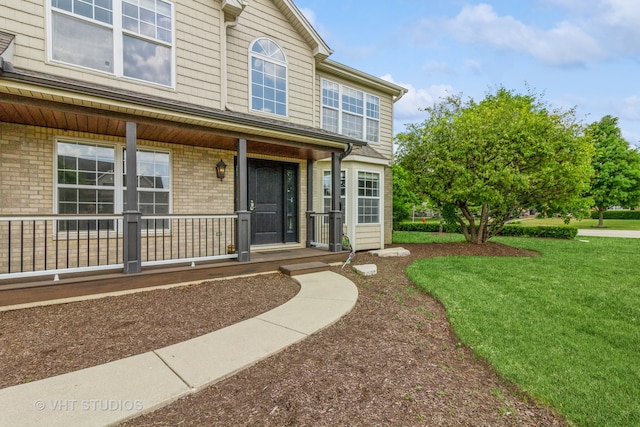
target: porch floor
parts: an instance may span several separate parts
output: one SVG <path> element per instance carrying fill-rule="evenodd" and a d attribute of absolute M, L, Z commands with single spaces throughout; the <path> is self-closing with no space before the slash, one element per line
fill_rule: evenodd
<path fill-rule="evenodd" d="M 121 272 L 114 272 L 64 277 L 57 281 L 50 279 L 37 278 L 30 281 L 0 281 L 0 307 L 91 295 L 160 286 L 172 284 L 216 279 L 260 273 L 277 272 L 282 265 L 290 265 L 300 263 L 320 262 L 325 263 L 344 262 L 349 252 L 329 252 L 325 250 L 308 248 L 282 249 L 251 253 L 251 261 L 242 263 L 235 261 L 217 261 L 199 264 L 163 267 L 147 267 L 139 274 L 125 274 Z"/>

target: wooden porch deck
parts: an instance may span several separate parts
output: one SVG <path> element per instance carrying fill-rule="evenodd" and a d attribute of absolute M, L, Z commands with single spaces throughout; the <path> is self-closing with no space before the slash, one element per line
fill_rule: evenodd
<path fill-rule="evenodd" d="M 87 275 L 86 274 L 64 277 L 57 281 L 43 279 L 10 283 L 6 281 L 0 282 L 0 307 L 35 302 L 144 288 L 195 281 L 202 281 L 235 276 L 278 271 L 280 266 L 299 263 L 318 262 L 330 263 L 337 262 L 345 262 L 349 252 L 336 253 L 312 248 L 282 249 L 251 253 L 251 261 L 243 263 L 235 261 L 216 261 L 197 265 L 193 267 L 189 265 L 147 268 L 141 273 L 128 275 L 121 272 L 112 272 Z"/>

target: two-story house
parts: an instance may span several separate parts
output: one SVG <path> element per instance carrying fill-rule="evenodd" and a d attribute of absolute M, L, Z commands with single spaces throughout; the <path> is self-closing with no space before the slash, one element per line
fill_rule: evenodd
<path fill-rule="evenodd" d="M 23 0 L 0 3 L 0 286 L 13 287 L 20 281 L 46 280 L 50 282 L 101 271 L 135 273 L 153 268 L 217 261 L 250 262 L 253 254 L 312 248 L 341 252 L 344 233 L 358 250 L 382 248 L 391 238 L 391 171 L 393 104 L 406 92 L 403 88 L 331 60 L 331 51 L 291 0 Z"/>

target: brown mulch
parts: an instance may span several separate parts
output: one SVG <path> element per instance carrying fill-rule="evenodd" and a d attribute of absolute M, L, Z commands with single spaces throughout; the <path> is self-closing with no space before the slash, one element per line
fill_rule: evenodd
<path fill-rule="evenodd" d="M 357 285 L 360 297 L 353 310 L 334 325 L 241 372 L 198 393 L 188 396 L 154 412 L 127 422 L 123 426 L 503 426 L 567 426 L 551 409 L 537 405 L 511 385 L 503 382 L 493 370 L 457 340 L 447 321 L 444 308 L 430 296 L 418 290 L 403 274 L 409 264 L 419 258 L 453 255 L 532 256 L 537 254 L 498 244 L 474 245 L 463 243 L 443 243 L 423 245 L 403 245 L 412 255 L 402 258 L 380 258 L 359 252 L 352 264 L 377 264 L 378 275 L 365 277 L 357 275 L 349 268 L 331 267 L 334 271 L 345 275 Z M 75 370 L 158 348 L 202 334 L 256 315 L 282 303 L 296 294 L 299 288 L 291 279 L 278 274 L 271 274 L 67 304 L 0 313 L 0 388 Z"/>

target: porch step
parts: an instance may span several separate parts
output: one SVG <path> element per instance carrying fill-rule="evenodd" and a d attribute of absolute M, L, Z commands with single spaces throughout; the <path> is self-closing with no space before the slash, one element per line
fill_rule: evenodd
<path fill-rule="evenodd" d="M 311 262 L 295 264 L 279 266 L 279 270 L 284 274 L 290 276 L 325 271 L 329 269 L 329 265 L 323 262 Z"/>

